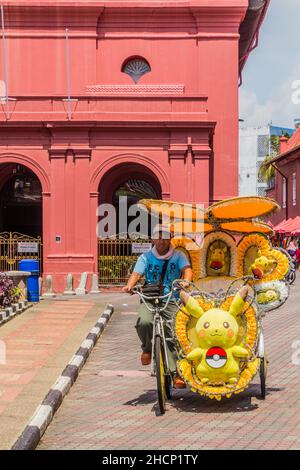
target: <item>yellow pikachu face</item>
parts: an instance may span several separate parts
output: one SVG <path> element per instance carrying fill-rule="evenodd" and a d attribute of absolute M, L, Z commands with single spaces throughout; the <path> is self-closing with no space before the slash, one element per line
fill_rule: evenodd
<path fill-rule="evenodd" d="M 235 317 L 225 310 L 214 308 L 201 315 L 196 325 L 196 330 L 200 347 L 205 349 L 214 346 L 222 347 L 225 349 L 233 346 L 236 342 L 239 330 L 239 327 Z"/>

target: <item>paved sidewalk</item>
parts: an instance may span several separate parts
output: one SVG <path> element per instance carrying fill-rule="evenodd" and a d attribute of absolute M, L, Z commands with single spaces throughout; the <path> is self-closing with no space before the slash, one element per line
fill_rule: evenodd
<path fill-rule="evenodd" d="M 104 295 L 88 296 L 82 298 L 69 298 L 59 297 L 55 300 L 45 300 L 0 327 L 0 340 L 6 349 L 6 364 L 0 364 L 0 449 L 10 448 L 22 431 L 36 409 L 97 320 L 107 304 L 113 299 L 117 303 L 119 298 L 123 298 L 120 294 Z"/>
<path fill-rule="evenodd" d="M 139 344 L 133 327 L 136 320 L 136 315 L 130 306 L 114 315 L 101 341 L 95 348 L 79 377 L 42 439 L 39 449 L 241 449 L 300 449 L 300 367 L 292 364 L 292 343 L 296 340 L 300 340 L 300 283 L 298 278 L 296 286 L 292 287 L 291 297 L 286 305 L 279 310 L 269 313 L 264 321 L 267 351 L 270 362 L 269 366 L 266 401 L 260 400 L 259 377 L 255 378 L 250 388 L 241 395 L 220 403 L 203 398 L 188 391 L 176 391 L 174 401 L 169 403 L 167 413 L 163 416 L 156 416 L 155 402 L 156 398 L 155 381 L 139 363 Z"/>

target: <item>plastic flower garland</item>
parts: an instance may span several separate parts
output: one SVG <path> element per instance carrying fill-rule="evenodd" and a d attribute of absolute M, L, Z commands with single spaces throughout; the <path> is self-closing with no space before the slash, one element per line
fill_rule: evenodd
<path fill-rule="evenodd" d="M 280 250 L 272 247 L 267 237 L 258 233 L 253 233 L 243 237 L 239 243 L 237 248 L 238 254 L 238 276 L 241 276 L 249 274 L 245 269 L 245 265 L 250 248 L 256 248 L 260 251 L 261 255 L 276 261 L 276 266 L 273 271 L 261 279 L 257 280 L 255 284 L 267 283 L 267 282 L 283 280 L 287 275 L 290 269 L 290 259 Z"/>

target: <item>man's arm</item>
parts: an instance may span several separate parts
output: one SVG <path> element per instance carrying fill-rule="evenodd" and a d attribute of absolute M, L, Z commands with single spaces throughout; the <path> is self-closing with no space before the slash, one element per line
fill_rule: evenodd
<path fill-rule="evenodd" d="M 181 278 L 184 280 L 189 282 L 192 281 L 193 275 L 193 273 L 191 268 L 188 264 L 188 266 L 184 267 L 181 272 Z"/>
<path fill-rule="evenodd" d="M 192 269 L 190 265 L 190 263 L 187 257 L 184 253 L 180 252 L 179 254 L 178 261 L 178 266 L 180 270 L 180 277 L 183 281 L 187 281 L 187 283 L 182 282 L 182 286 L 184 287 L 188 287 L 189 286 L 189 282 L 192 281 L 193 275 Z"/>
<path fill-rule="evenodd" d="M 128 281 L 126 286 L 122 288 L 122 292 L 127 293 L 131 293 L 132 289 L 138 282 L 140 280 L 142 276 L 139 274 L 135 272 L 133 272 L 128 280 Z"/>
<path fill-rule="evenodd" d="M 182 282 L 182 287 L 185 288 L 189 287 L 189 285 L 188 283 L 192 281 L 193 276 L 193 272 L 191 267 L 192 266 L 188 265 L 184 267 L 181 272 L 181 278 L 185 281 L 187 281 L 187 283 Z M 184 305 L 186 305 L 190 296 L 187 292 L 183 291 L 181 291 L 180 294 L 181 301 L 182 301 Z"/>
<path fill-rule="evenodd" d="M 188 288 L 189 286 L 189 282 L 191 282 L 193 277 L 193 273 L 191 268 L 190 265 L 187 265 L 183 267 L 181 271 L 181 280 L 182 278 L 181 286 L 184 288 Z M 184 282 L 185 281 L 187 282 Z"/>
<path fill-rule="evenodd" d="M 138 259 L 135 265 L 132 273 L 128 280 L 127 284 L 126 286 L 122 288 L 122 292 L 127 293 L 131 293 L 132 289 L 138 282 L 144 274 L 146 269 L 147 264 L 147 260 L 145 256 L 141 255 Z"/>

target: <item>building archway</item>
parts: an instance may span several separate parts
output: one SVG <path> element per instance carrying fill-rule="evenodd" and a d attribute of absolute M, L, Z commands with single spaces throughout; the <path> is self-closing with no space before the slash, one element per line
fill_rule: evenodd
<path fill-rule="evenodd" d="M 114 167 L 106 173 L 100 182 L 99 187 L 99 205 L 104 203 L 111 204 L 115 207 L 117 219 L 117 234 L 120 233 L 119 228 L 119 214 L 123 209 L 128 210 L 132 205 L 137 204 L 139 200 L 144 198 L 151 199 L 162 199 L 162 189 L 159 181 L 155 174 L 147 168 L 142 165 L 135 163 L 130 164 L 120 164 Z M 132 218 L 128 217 L 128 225 L 130 222 Z M 126 198 L 125 209 L 123 204 L 125 198 Z"/>
<path fill-rule="evenodd" d="M 162 189 L 159 181 L 155 174 L 150 170 L 142 165 L 137 163 L 122 163 L 114 167 L 105 173 L 100 182 L 99 187 L 99 206 L 102 204 L 109 204 L 113 206 L 115 210 L 116 220 L 114 239 L 106 239 L 102 236 L 98 241 L 98 256 L 99 278 L 100 284 L 116 284 L 120 285 L 125 283 L 138 256 L 143 249 L 149 249 L 150 241 L 151 229 L 150 216 L 146 228 L 147 232 L 145 233 L 144 228 L 140 227 L 140 235 L 131 231 L 129 227 L 136 215 L 131 216 L 127 216 L 125 225 L 120 222 L 119 215 L 126 211 L 126 216 L 131 206 L 143 198 L 158 199 L 162 199 Z M 134 239 L 131 238 L 135 235 Z"/>
<path fill-rule="evenodd" d="M 106 176 L 113 173 L 117 174 L 118 169 L 129 170 L 133 170 L 135 166 L 140 169 L 144 175 L 153 175 L 159 185 L 163 198 L 168 200 L 170 196 L 170 182 L 167 174 L 158 162 L 144 155 L 135 153 L 123 153 L 110 156 L 95 169 L 91 177 L 90 186 L 91 193 L 99 192 L 99 187 L 105 184 Z"/>
<path fill-rule="evenodd" d="M 38 177 L 32 170 L 21 164 L 10 162 L 8 163 L 0 163 L 0 271 L 10 271 L 18 270 L 18 264 L 20 260 L 29 258 L 39 260 L 41 272 L 42 270 L 42 186 Z"/>
<path fill-rule="evenodd" d="M 0 166 L 0 232 L 18 232 L 33 237 L 42 237 L 42 187 L 40 181 L 34 172 L 24 165 L 13 163 L 2 163 Z"/>

